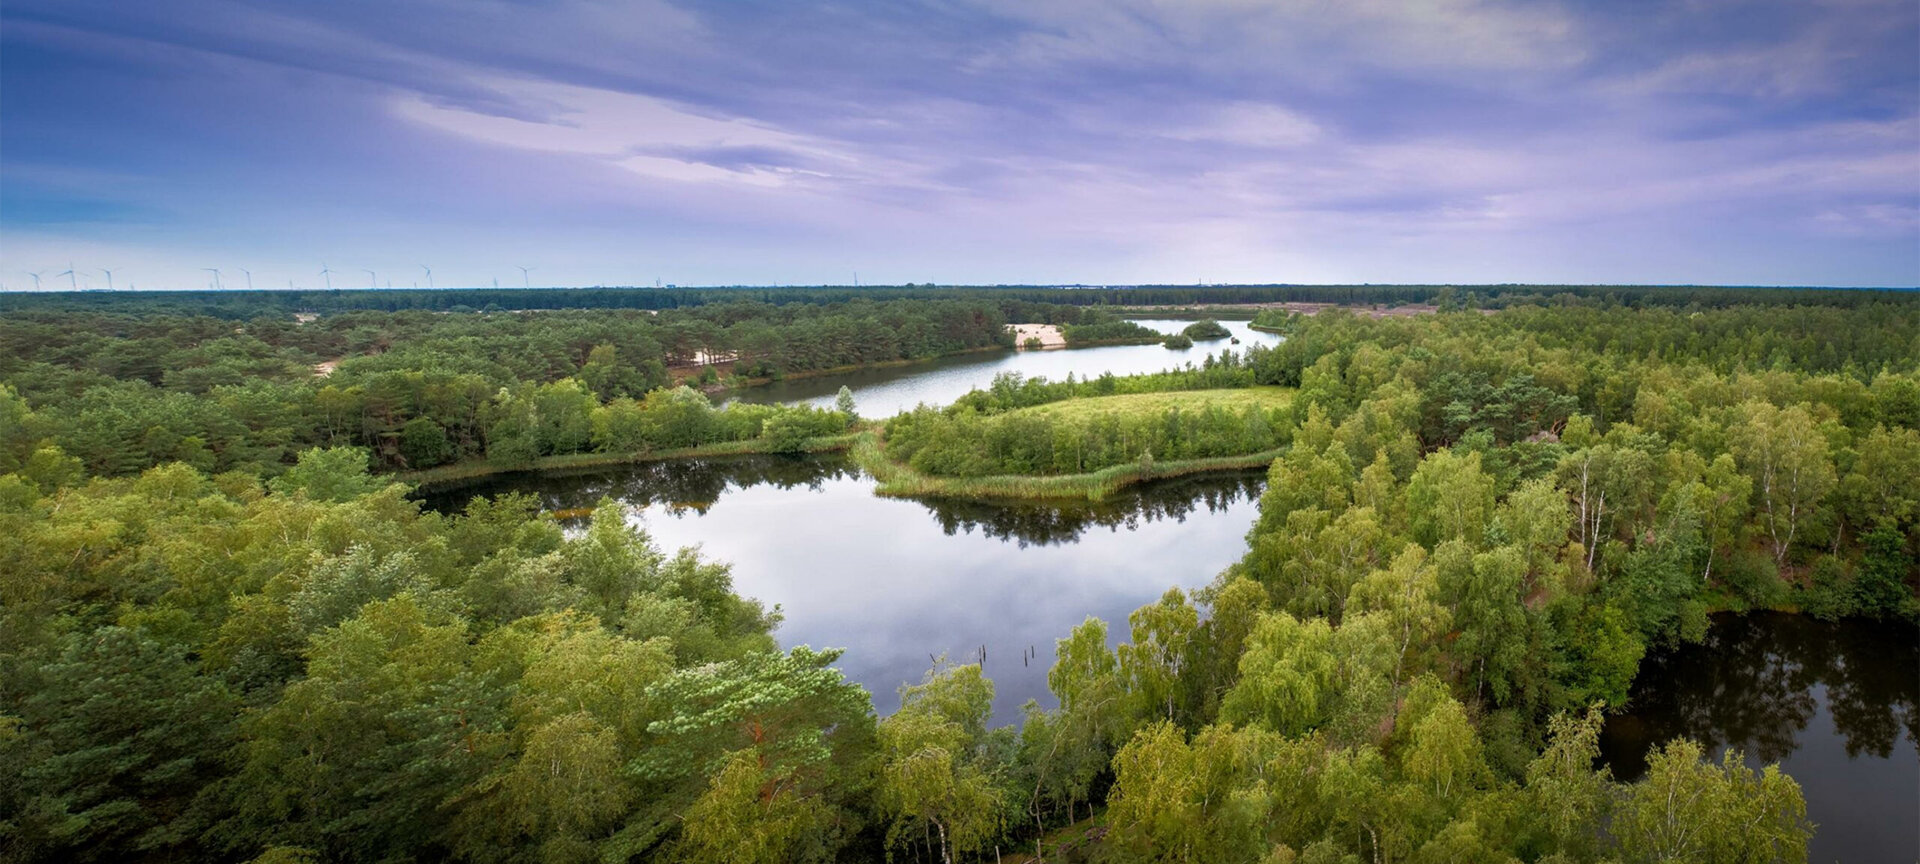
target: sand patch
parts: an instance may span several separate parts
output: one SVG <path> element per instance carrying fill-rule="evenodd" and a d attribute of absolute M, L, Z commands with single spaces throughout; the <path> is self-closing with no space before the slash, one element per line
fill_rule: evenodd
<path fill-rule="evenodd" d="M 1029 339 L 1039 339 L 1041 349 L 1066 348 L 1066 342 L 1060 325 L 1040 324 L 1011 324 L 1007 327 L 1014 332 L 1016 348 L 1026 349 Z"/>

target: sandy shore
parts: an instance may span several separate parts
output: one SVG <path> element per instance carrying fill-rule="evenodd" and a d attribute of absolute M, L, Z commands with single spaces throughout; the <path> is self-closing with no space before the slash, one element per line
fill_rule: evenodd
<path fill-rule="evenodd" d="M 1008 328 L 1014 331 L 1016 347 L 1024 349 L 1028 340 L 1035 338 L 1040 340 L 1042 349 L 1066 348 L 1066 341 L 1062 330 L 1059 325 L 1039 324 L 1010 324 Z"/>

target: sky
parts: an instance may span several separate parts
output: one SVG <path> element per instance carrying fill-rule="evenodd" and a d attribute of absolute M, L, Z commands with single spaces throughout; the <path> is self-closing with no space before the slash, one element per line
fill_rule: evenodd
<path fill-rule="evenodd" d="M 1475 0 L 774 0 L 587 2 L 324 0 L 292 2 L 9 0 L 0 9 L 0 287 L 107 287 L 180 288 L 236 287 L 427 286 L 491 285 L 1157 283 L 1608 283 L 1915 286 L 1920 283 L 1920 4 L 1909 0 L 1482 2 Z"/>

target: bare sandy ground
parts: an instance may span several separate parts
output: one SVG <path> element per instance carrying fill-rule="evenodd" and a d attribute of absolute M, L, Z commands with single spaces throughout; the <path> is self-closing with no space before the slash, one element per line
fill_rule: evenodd
<path fill-rule="evenodd" d="M 1024 349 L 1028 340 L 1032 338 L 1039 338 L 1042 349 L 1066 348 L 1066 343 L 1063 332 L 1058 325 L 1038 324 L 1012 324 L 1008 327 L 1014 331 L 1016 347 Z"/>
<path fill-rule="evenodd" d="M 330 376 L 335 370 L 341 361 L 339 359 L 324 361 L 313 366 L 315 376 L 324 378 Z"/>

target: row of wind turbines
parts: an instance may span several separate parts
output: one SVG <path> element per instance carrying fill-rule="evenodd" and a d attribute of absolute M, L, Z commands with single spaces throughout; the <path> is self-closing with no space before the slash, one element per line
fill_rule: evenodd
<path fill-rule="evenodd" d="M 79 274 L 89 272 L 87 271 L 79 270 L 70 262 L 67 270 L 54 274 L 53 278 L 68 277 L 73 290 L 78 290 L 77 280 Z M 42 277 L 47 273 L 43 271 L 23 271 L 33 279 L 36 292 L 41 289 Z M 108 281 L 109 291 L 113 286 L 113 273 L 120 268 L 102 268 L 101 272 L 105 274 Z"/>
<path fill-rule="evenodd" d="M 69 278 L 71 290 L 78 291 L 78 275 L 92 272 L 78 269 L 69 261 L 69 268 L 52 276 L 56 279 L 63 277 Z M 223 269 L 215 267 L 199 268 L 212 275 L 212 287 L 216 290 L 225 290 L 222 279 Z M 322 275 L 328 290 L 332 290 L 331 276 L 342 271 L 332 269 L 323 261 L 318 275 Z M 42 290 L 42 278 L 48 271 L 21 271 L 33 279 L 34 291 Z M 108 290 L 114 290 L 114 273 L 125 268 L 99 268 L 106 278 Z M 359 270 L 369 276 L 369 288 L 379 288 L 378 275 L 375 270 L 363 268 Z M 530 287 L 530 274 L 536 267 L 514 265 L 523 274 L 523 287 Z M 434 288 L 433 271 L 429 265 L 420 265 L 430 289 Z M 252 274 L 248 268 L 236 268 L 245 275 L 247 290 L 255 290 Z M 289 279 L 288 288 L 296 288 L 293 282 Z M 494 278 L 494 287 L 498 288 L 498 279 Z"/>

